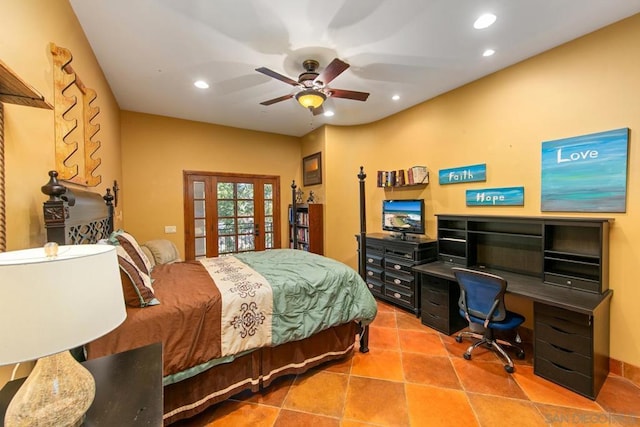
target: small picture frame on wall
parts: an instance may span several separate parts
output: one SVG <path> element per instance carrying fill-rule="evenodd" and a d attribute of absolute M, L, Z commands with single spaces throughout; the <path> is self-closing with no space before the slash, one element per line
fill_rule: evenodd
<path fill-rule="evenodd" d="M 322 171 L 321 152 L 313 154 L 303 158 L 303 186 L 317 185 L 322 183 Z"/>

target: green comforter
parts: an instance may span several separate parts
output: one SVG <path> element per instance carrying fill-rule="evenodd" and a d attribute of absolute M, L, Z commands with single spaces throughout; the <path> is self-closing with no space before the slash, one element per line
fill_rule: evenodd
<path fill-rule="evenodd" d="M 276 249 L 262 252 L 251 252 L 233 255 L 238 259 L 260 273 L 267 279 L 273 290 L 273 322 L 272 341 L 274 345 L 306 338 L 324 329 L 354 320 L 360 321 L 364 325 L 371 323 L 377 314 L 376 302 L 361 277 L 349 266 L 329 258 L 300 250 L 284 249 Z"/>

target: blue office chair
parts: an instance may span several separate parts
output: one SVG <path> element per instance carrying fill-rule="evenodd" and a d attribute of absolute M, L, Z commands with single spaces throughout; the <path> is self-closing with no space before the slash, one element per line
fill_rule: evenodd
<path fill-rule="evenodd" d="M 519 359 L 523 359 L 525 355 L 523 350 L 516 343 L 522 342 L 516 330 L 515 343 L 500 339 L 494 339 L 494 331 L 510 331 L 515 330 L 526 320 L 522 315 L 506 310 L 504 302 L 504 296 L 507 286 L 507 281 L 501 277 L 487 273 L 463 268 L 453 267 L 453 271 L 460 288 L 459 310 L 461 315 L 469 322 L 471 331 L 464 331 L 458 334 L 456 341 L 461 343 L 464 337 L 472 337 L 479 340 L 471 345 L 463 355 L 465 359 L 470 360 L 472 351 L 483 344 L 494 350 L 508 362 L 503 366 L 508 373 L 514 372 L 513 362 L 501 345 L 507 346 L 516 350 L 516 354 Z M 481 325 L 484 330 L 482 335 L 474 332 L 474 325 Z"/>

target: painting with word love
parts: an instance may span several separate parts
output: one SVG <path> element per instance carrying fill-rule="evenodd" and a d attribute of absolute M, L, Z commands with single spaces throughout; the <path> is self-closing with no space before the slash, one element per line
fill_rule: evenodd
<path fill-rule="evenodd" d="M 588 212 L 626 212 L 627 157 L 629 128 L 622 128 L 609 131 L 551 141 L 542 142 L 541 195 L 541 211 Z"/>

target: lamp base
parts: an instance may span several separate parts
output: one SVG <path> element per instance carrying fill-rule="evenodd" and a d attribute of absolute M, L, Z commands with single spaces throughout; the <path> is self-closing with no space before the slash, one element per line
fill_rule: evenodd
<path fill-rule="evenodd" d="M 31 373 L 15 395 L 7 408 L 4 422 L 6 427 L 25 426 L 53 427 L 72 426 L 79 426 L 84 420 L 85 414 L 93 401 L 95 394 L 95 381 L 90 372 L 76 361 L 67 350 L 59 353 L 39 359 Z"/>

